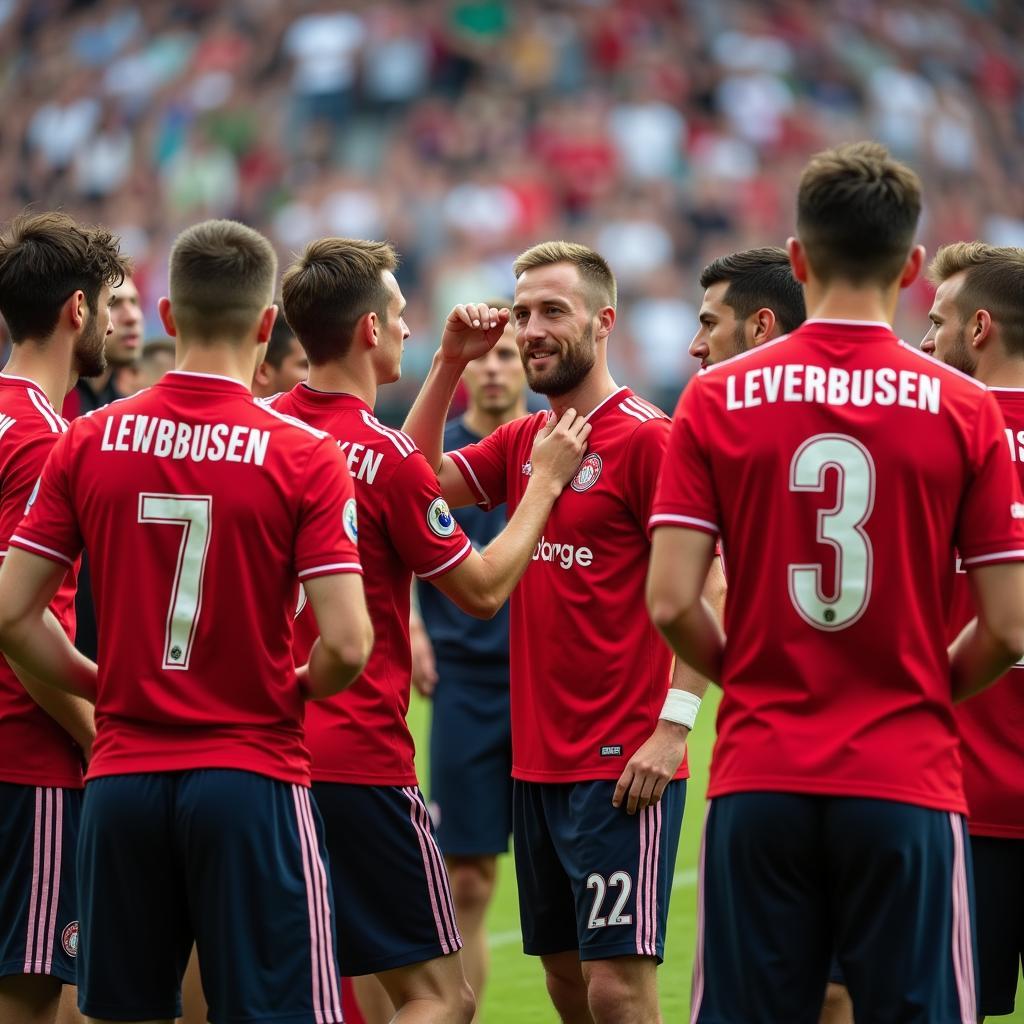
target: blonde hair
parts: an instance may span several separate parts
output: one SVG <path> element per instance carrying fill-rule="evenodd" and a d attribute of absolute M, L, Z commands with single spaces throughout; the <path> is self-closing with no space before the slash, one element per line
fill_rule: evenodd
<path fill-rule="evenodd" d="M 617 299 L 617 290 L 614 276 L 606 260 L 594 250 L 582 244 L 558 240 L 541 243 L 523 252 L 514 262 L 513 271 L 517 279 L 527 270 L 559 263 L 568 263 L 576 268 L 592 313 L 605 306 L 615 307 Z"/>

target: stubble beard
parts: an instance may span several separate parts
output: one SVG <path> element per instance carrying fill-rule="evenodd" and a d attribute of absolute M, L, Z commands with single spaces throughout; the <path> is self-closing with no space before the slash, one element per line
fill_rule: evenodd
<path fill-rule="evenodd" d="M 103 374 L 107 368 L 107 362 L 105 356 L 105 338 L 99 331 L 99 325 L 98 316 L 94 313 L 90 313 L 88 321 L 75 347 L 74 356 L 75 371 L 80 378 L 94 378 Z"/>
<path fill-rule="evenodd" d="M 535 393 L 557 398 L 574 390 L 582 383 L 595 364 L 596 358 L 592 325 L 589 325 L 578 341 L 568 346 L 560 357 L 555 367 L 547 372 L 540 373 L 533 369 L 528 360 L 524 359 L 524 366 L 528 384 Z"/>

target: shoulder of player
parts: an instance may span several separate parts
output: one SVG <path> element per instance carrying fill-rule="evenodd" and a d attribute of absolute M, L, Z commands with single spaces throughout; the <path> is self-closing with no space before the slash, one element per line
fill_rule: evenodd
<path fill-rule="evenodd" d="M 10 386 L 3 389 L 4 400 L 0 409 L 0 438 L 7 437 L 8 444 L 15 437 L 23 441 L 39 435 L 58 437 L 68 431 L 68 422 L 50 403 L 43 393 L 35 387 L 27 386 L 22 387 Z"/>

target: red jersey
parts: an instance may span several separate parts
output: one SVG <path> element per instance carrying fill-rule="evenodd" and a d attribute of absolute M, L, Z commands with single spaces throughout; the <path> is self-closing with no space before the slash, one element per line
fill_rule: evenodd
<path fill-rule="evenodd" d="M 344 461 L 328 436 L 256 404 L 247 388 L 228 377 L 170 371 L 159 384 L 74 421 L 47 461 L 37 499 L 10 544 L 70 565 L 85 545 L 90 553 L 99 631 L 99 676 L 96 706 L 97 735 L 87 778 L 116 774 L 214 768 L 246 770 L 288 782 L 309 784 L 309 756 L 301 737 L 304 702 L 296 681 L 291 650 L 295 581 L 342 572 L 361 572 L 356 545 L 344 528 L 354 510 L 353 487 Z"/>
<path fill-rule="evenodd" d="M 955 545 L 968 565 L 1024 560 L 1024 506 L 1006 447 L 1003 419 L 995 400 L 978 383 L 899 341 L 885 324 L 811 320 L 794 333 L 715 366 L 696 376 L 679 401 L 651 525 L 677 525 L 721 534 L 729 570 L 723 688 L 708 796 L 747 791 L 785 791 L 887 799 L 963 813 L 966 808 L 943 629 L 952 590 Z"/>
<path fill-rule="evenodd" d="M 671 653 L 648 618 L 644 595 L 650 548 L 646 525 L 669 432 L 668 416 L 622 387 L 591 412 L 588 451 L 575 477 L 556 500 L 531 562 L 511 598 L 511 705 L 514 778 L 536 782 L 568 782 L 618 778 L 630 757 L 654 731 L 670 683 Z M 507 501 L 510 515 L 522 499 L 528 482 L 533 441 L 550 414 L 542 412 L 503 425 L 480 443 L 449 453 L 485 509 Z M 688 775 L 685 758 L 676 777 Z"/>
<path fill-rule="evenodd" d="M 409 623 L 412 574 L 428 581 L 452 570 L 468 557 L 473 547 L 451 515 L 441 495 L 436 475 L 408 435 L 379 423 L 366 403 L 352 395 L 316 391 L 302 382 L 290 392 L 271 399 L 272 406 L 331 434 L 344 454 L 354 480 L 359 509 L 358 540 L 362 561 L 370 570 L 363 581 L 375 638 L 372 656 L 360 677 L 342 694 L 308 706 L 305 735 L 313 758 L 313 778 L 318 781 L 385 786 L 415 786 L 414 743 L 406 722 L 410 696 L 411 664 Z M 318 632 L 311 610 L 301 606 L 295 625 L 295 662 L 303 663 Z"/>
<path fill-rule="evenodd" d="M 955 710 L 961 738 L 965 788 L 969 812 L 968 827 L 972 834 L 1024 840 L 1024 669 L 1023 665 L 1010 670 L 1000 681 L 978 695 L 956 705 Z M 991 388 L 1005 416 L 1011 460 L 1024 481 L 1024 390 Z M 962 569 L 956 575 L 948 640 L 952 640 L 975 615 L 966 574 Z"/>
<path fill-rule="evenodd" d="M 0 373 L 0 559 L 5 555 L 9 539 L 22 519 L 33 496 L 49 452 L 67 428 L 67 422 L 53 409 L 40 386 L 28 379 Z M 82 787 L 82 755 L 74 741 L 30 696 L 4 658 L 0 657 L 0 781 L 34 786 L 76 788 Z M 70 568 L 50 607 L 70 639 L 74 639 L 76 570 Z"/>

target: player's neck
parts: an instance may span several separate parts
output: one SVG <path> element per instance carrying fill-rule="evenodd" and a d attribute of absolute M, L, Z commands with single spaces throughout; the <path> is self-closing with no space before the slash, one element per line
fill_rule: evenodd
<path fill-rule="evenodd" d="M 234 344 L 191 344 L 178 342 L 180 358 L 175 368 L 186 372 L 226 377 L 236 380 L 250 390 L 255 372 L 254 356 L 256 352 L 245 346 L 238 346 Z"/>
<path fill-rule="evenodd" d="M 1024 359 L 1016 358 L 1000 358 L 987 365 L 984 360 L 979 361 L 975 376 L 978 381 L 991 388 L 1008 388 L 1024 390 Z"/>
<path fill-rule="evenodd" d="M 53 408 L 60 410 L 65 398 L 77 381 L 77 374 L 73 369 L 73 345 L 69 342 L 63 343 L 56 338 L 51 338 L 43 348 L 27 340 L 13 347 L 12 354 L 3 369 L 4 374 L 25 378 L 32 381 L 41 388 Z"/>
<path fill-rule="evenodd" d="M 339 363 L 330 363 L 322 365 L 310 367 L 307 382 L 308 386 L 321 392 L 353 395 L 366 403 L 372 410 L 375 406 L 377 389 L 376 380 L 370 374 L 373 367 L 368 367 L 370 373 L 361 373 Z"/>
<path fill-rule="evenodd" d="M 580 415 L 587 416 L 619 388 L 606 367 L 596 365 L 576 388 L 559 396 L 550 396 L 550 406 L 558 418 L 568 409 L 572 408 Z"/>
<path fill-rule="evenodd" d="M 527 409 L 524 397 L 512 406 L 498 413 L 492 413 L 471 405 L 467 409 L 463 416 L 463 423 L 470 431 L 480 437 L 486 437 L 493 433 L 498 427 L 513 420 L 520 418 L 526 414 Z"/>
<path fill-rule="evenodd" d="M 114 368 L 108 365 L 106 370 L 101 374 L 95 377 L 87 378 L 82 378 L 93 393 L 97 395 L 107 386 L 113 376 Z"/>
<path fill-rule="evenodd" d="M 891 325 L 894 319 L 899 296 L 899 288 L 895 284 L 884 292 L 876 286 L 858 286 L 844 281 L 835 281 L 826 285 L 809 279 L 804 287 L 808 319 L 827 319 L 880 322 Z"/>

